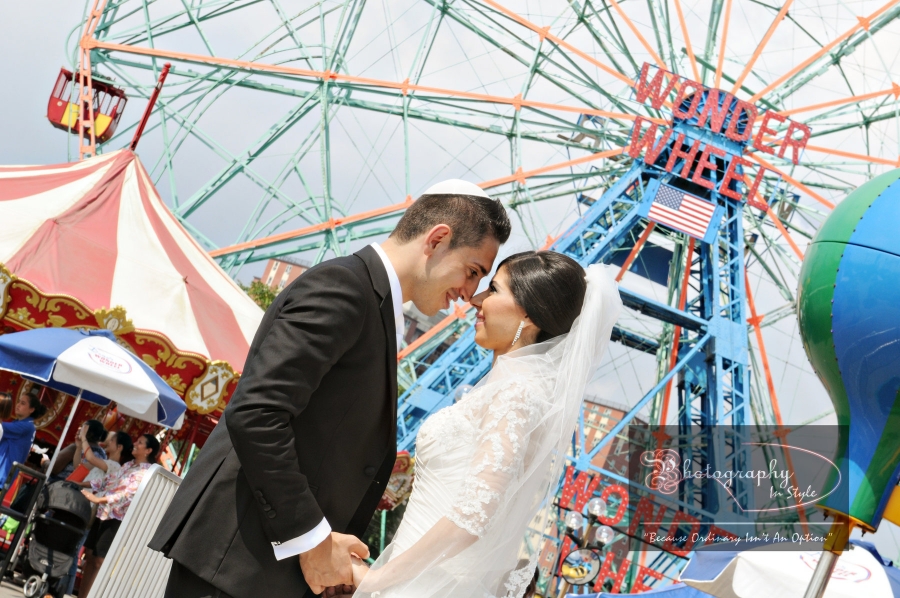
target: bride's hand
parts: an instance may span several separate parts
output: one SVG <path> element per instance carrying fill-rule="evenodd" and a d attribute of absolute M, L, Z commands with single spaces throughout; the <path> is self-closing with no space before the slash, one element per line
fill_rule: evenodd
<path fill-rule="evenodd" d="M 359 588 L 363 579 L 369 572 L 369 567 L 365 562 L 352 554 L 351 559 L 353 575 L 353 585 L 357 588 Z"/>

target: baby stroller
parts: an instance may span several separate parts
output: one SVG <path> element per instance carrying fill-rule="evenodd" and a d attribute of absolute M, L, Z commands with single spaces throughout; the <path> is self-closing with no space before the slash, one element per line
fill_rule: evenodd
<path fill-rule="evenodd" d="M 48 593 L 62 597 L 62 591 L 56 588 L 60 578 L 68 573 L 77 554 L 78 545 L 91 519 L 92 513 L 91 504 L 83 494 L 78 486 L 69 482 L 61 481 L 48 485 L 38 500 L 37 507 L 38 514 L 34 521 L 28 548 L 28 556 L 25 566 L 25 573 L 28 577 L 23 590 L 26 598 L 44 597 Z"/>

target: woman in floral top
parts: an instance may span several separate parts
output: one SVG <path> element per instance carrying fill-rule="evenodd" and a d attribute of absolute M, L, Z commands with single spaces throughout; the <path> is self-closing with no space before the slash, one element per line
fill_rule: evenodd
<path fill-rule="evenodd" d="M 117 531 L 146 472 L 156 462 L 160 449 L 160 444 L 154 436 L 146 434 L 139 437 L 134 444 L 132 452 L 134 459 L 124 464 L 118 471 L 91 483 L 91 491 L 83 490 L 83 494 L 93 503 L 98 505 L 96 518 L 85 543 L 85 563 L 91 562 L 91 567 L 85 566 L 79 595 L 88 595 L 92 584 L 109 549 Z"/>

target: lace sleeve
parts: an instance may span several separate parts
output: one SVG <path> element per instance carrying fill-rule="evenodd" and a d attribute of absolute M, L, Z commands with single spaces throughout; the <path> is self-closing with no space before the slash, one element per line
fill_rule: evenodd
<path fill-rule="evenodd" d="M 532 420 L 536 410 L 533 392 L 520 382 L 512 382 L 492 396 L 478 424 L 479 429 L 476 438 L 477 447 L 465 479 L 463 488 L 446 516 L 452 522 L 470 534 L 479 537 L 483 535 L 517 474 L 522 470 Z"/>

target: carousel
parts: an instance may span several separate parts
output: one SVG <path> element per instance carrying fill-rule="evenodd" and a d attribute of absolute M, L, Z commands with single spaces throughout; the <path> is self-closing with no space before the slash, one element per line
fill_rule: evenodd
<path fill-rule="evenodd" d="M 127 148 L 79 162 L 48 166 L 0 166 L 0 334 L 47 327 L 106 329 L 115 335 L 117 342 L 153 368 L 183 399 L 188 408 L 182 427 L 165 433 L 163 462 L 170 468 L 180 473 L 196 448 L 202 446 L 235 389 L 253 337 L 263 313 L 178 222 L 164 204 L 137 156 Z M 16 374 L 0 371 L 0 389 L 15 396 L 38 392 L 48 412 L 37 421 L 37 442 L 47 445 L 68 444 L 83 420 L 100 419 L 107 429 L 123 430 L 133 436 L 161 431 L 156 426 L 119 414 L 113 405 L 103 407 L 81 402 L 66 438 L 60 438 L 74 398 L 27 381 Z"/>

